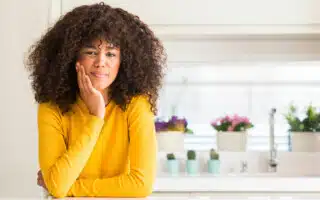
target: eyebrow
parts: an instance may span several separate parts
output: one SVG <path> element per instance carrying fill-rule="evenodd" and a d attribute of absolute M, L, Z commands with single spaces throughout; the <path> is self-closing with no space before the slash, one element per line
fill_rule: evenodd
<path fill-rule="evenodd" d="M 84 48 L 86 48 L 99 49 L 97 47 L 91 44 L 86 44 L 85 43 Z M 113 45 L 108 45 L 107 48 L 107 50 L 112 50 L 117 48 Z"/>

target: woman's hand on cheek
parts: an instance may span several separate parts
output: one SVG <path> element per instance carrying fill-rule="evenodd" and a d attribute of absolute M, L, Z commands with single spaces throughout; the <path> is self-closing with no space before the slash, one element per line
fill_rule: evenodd
<path fill-rule="evenodd" d="M 79 90 L 80 88 L 80 96 L 86 105 L 90 113 L 91 114 L 103 119 L 105 114 L 105 103 L 104 99 L 102 95 L 99 91 L 94 88 L 88 75 L 86 75 L 84 68 L 80 63 L 77 63 L 76 66 L 77 75 Z"/>

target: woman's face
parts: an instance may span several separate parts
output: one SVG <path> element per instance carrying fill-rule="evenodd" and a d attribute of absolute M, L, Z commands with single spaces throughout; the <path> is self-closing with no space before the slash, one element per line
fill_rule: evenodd
<path fill-rule="evenodd" d="M 109 87 L 115 79 L 118 73 L 120 65 L 120 49 L 110 44 L 103 40 L 98 39 L 89 44 L 85 45 L 80 49 L 80 53 L 77 61 L 84 67 L 85 72 L 89 77 L 92 83 L 93 87 L 99 91 L 103 91 Z"/>

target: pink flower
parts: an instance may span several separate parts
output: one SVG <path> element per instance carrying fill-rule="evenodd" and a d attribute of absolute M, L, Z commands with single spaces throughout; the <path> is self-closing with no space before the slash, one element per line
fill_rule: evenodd
<path fill-rule="evenodd" d="M 216 124 L 219 125 L 224 122 L 225 119 L 221 117 L 220 117 L 216 120 Z"/>
<path fill-rule="evenodd" d="M 243 120 L 244 123 L 249 124 L 250 122 L 250 120 L 246 117 L 244 117 Z"/>
<path fill-rule="evenodd" d="M 240 121 L 234 121 L 236 120 L 232 121 L 232 125 L 230 126 L 234 127 L 238 124 L 239 124 Z"/>
<path fill-rule="evenodd" d="M 227 115 L 220 117 L 215 120 L 211 122 L 212 127 L 219 131 L 240 131 L 245 130 L 252 127 L 251 124 L 253 124 L 249 121 L 248 117 L 242 116 L 237 115 L 239 114 L 234 114 L 232 115 Z"/>
<path fill-rule="evenodd" d="M 224 118 L 225 122 L 231 122 L 232 120 L 233 119 L 229 116 L 227 116 Z"/>
<path fill-rule="evenodd" d="M 213 126 L 217 126 L 217 122 L 215 121 L 210 124 Z"/>
<path fill-rule="evenodd" d="M 241 118 L 238 114 L 234 114 L 233 118 L 235 119 L 233 120 L 240 120 Z"/>

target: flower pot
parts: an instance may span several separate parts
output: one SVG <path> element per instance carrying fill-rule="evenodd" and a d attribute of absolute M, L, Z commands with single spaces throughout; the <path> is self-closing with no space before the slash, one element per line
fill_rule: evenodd
<path fill-rule="evenodd" d="M 190 175 L 194 175 L 198 173 L 199 163 L 198 165 L 198 160 L 187 160 L 186 165 L 187 173 Z"/>
<path fill-rule="evenodd" d="M 208 173 L 213 174 L 219 174 L 220 172 L 220 160 L 208 160 Z"/>
<path fill-rule="evenodd" d="M 177 160 L 167 160 L 167 165 L 168 173 L 172 175 L 178 175 L 179 173 L 179 161 Z"/>
<path fill-rule="evenodd" d="M 158 149 L 159 151 L 168 152 L 180 152 L 184 151 L 184 134 L 183 132 L 175 131 L 168 131 L 164 132 L 157 132 L 156 136 L 158 145 Z"/>
<path fill-rule="evenodd" d="M 236 132 L 230 131 L 232 132 L 217 132 L 217 138 L 216 136 L 217 142 L 217 147 L 218 151 L 224 151 L 239 152 L 243 152 L 247 150 L 247 133 L 246 131 Z"/>
<path fill-rule="evenodd" d="M 320 142 L 319 137 L 320 137 L 318 133 L 312 132 L 290 132 L 289 137 L 290 135 L 290 142 L 291 144 L 289 148 L 292 152 L 315 152 L 319 151 L 319 146 Z"/>
<path fill-rule="evenodd" d="M 315 150 L 316 152 L 320 152 L 320 132 L 316 132 L 314 133 L 315 141 Z"/>

